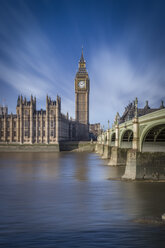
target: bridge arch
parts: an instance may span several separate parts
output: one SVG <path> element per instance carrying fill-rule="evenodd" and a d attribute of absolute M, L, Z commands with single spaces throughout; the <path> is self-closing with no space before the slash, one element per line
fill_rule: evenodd
<path fill-rule="evenodd" d="M 145 152 L 149 151 L 150 152 L 164 152 L 165 150 L 165 121 L 160 121 L 162 122 L 157 122 L 150 125 L 145 128 L 142 133 L 140 139 L 140 151 Z"/>
<path fill-rule="evenodd" d="M 121 135 L 120 140 L 120 147 L 123 148 L 132 148 L 133 136 L 133 131 L 130 129 L 126 129 L 128 130 L 124 130 Z"/>

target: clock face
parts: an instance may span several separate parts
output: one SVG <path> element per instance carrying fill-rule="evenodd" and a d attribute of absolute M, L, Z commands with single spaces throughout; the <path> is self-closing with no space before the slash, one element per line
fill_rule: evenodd
<path fill-rule="evenodd" d="M 79 88 L 82 88 L 80 89 L 85 88 L 85 81 L 80 81 L 78 84 Z"/>

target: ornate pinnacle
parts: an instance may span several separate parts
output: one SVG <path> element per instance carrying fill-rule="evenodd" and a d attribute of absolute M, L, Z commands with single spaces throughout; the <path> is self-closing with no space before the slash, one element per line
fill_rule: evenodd
<path fill-rule="evenodd" d="M 136 96 L 135 103 L 135 116 L 137 119 L 138 115 L 138 110 L 137 105 L 138 107 L 138 100 Z"/>
<path fill-rule="evenodd" d="M 108 131 L 109 129 L 109 125 L 110 121 L 108 119 Z"/>
<path fill-rule="evenodd" d="M 117 112 L 115 119 L 115 124 L 118 125 L 119 123 L 118 124 L 119 120 L 119 113 Z"/>
<path fill-rule="evenodd" d="M 83 49 L 83 45 L 82 47 L 82 51 L 81 55 L 80 62 L 84 62 Z"/>

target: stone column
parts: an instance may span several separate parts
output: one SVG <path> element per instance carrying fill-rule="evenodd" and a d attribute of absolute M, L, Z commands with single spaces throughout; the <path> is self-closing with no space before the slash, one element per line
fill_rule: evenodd
<path fill-rule="evenodd" d="M 132 148 L 138 150 L 139 150 L 139 126 L 138 117 L 135 117 L 133 120 L 133 137 Z"/>
<path fill-rule="evenodd" d="M 4 142 L 8 141 L 7 140 L 7 117 L 5 113 L 4 118 Z"/>
<path fill-rule="evenodd" d="M 59 124 L 60 126 L 59 119 L 59 113 L 60 115 L 58 105 L 56 105 L 56 141 L 58 144 L 59 140 Z"/>
<path fill-rule="evenodd" d="M 38 127 L 38 112 L 36 112 L 36 143 L 38 143 L 38 130 L 39 132 Z"/>
<path fill-rule="evenodd" d="M 32 145 L 33 141 L 33 98 L 31 95 L 30 109 L 30 142 Z"/>
<path fill-rule="evenodd" d="M 46 117 L 45 126 L 45 130 L 46 142 L 48 145 L 49 141 L 49 100 L 47 95 L 46 100 Z"/>
<path fill-rule="evenodd" d="M 60 97 L 57 96 L 56 107 L 56 142 L 58 143 L 60 141 L 61 133 L 61 101 Z"/>
<path fill-rule="evenodd" d="M 23 131 L 23 143 L 28 141 L 26 140 L 29 139 L 30 135 L 29 137 L 29 134 L 28 132 L 28 137 L 26 136 L 25 135 L 25 130 L 27 130 L 26 125 L 25 127 L 25 123 L 26 119 L 28 122 L 30 120 L 28 116 L 25 115 L 25 111 L 23 111 L 23 119 L 22 117 L 23 128 L 22 133 Z M 29 132 L 29 127 L 28 126 L 28 130 Z M 29 122 L 28 123 L 29 125 Z"/>
<path fill-rule="evenodd" d="M 13 116 L 11 112 L 10 125 L 10 141 L 12 144 L 13 138 Z"/>
<path fill-rule="evenodd" d="M 115 136 L 116 134 L 115 141 L 115 147 L 119 147 L 119 126 L 117 123 L 115 126 Z"/>
<path fill-rule="evenodd" d="M 23 109 L 22 102 L 22 98 L 21 96 L 20 110 L 20 142 L 22 145 L 23 141 Z"/>
<path fill-rule="evenodd" d="M 18 114 L 17 115 L 16 128 L 17 142 L 19 142 L 19 141 L 20 135 L 19 137 L 20 131 L 20 118 Z"/>

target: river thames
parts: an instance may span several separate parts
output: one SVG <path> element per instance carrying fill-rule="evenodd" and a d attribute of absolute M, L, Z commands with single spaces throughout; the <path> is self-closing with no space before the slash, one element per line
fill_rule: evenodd
<path fill-rule="evenodd" d="M 132 182 L 108 179 L 119 177 L 124 173 L 124 168 L 109 167 L 105 165 L 105 161 L 100 159 L 99 156 L 93 153 L 25 153 L 0 153 L 0 247 L 34 248 L 51 247 L 64 248 L 85 247 L 151 247 L 165 247 L 165 226 L 159 220 L 162 214 L 165 213 L 165 183 L 154 183 Z M 159 221 L 147 221 L 143 223 L 143 219 Z"/>

